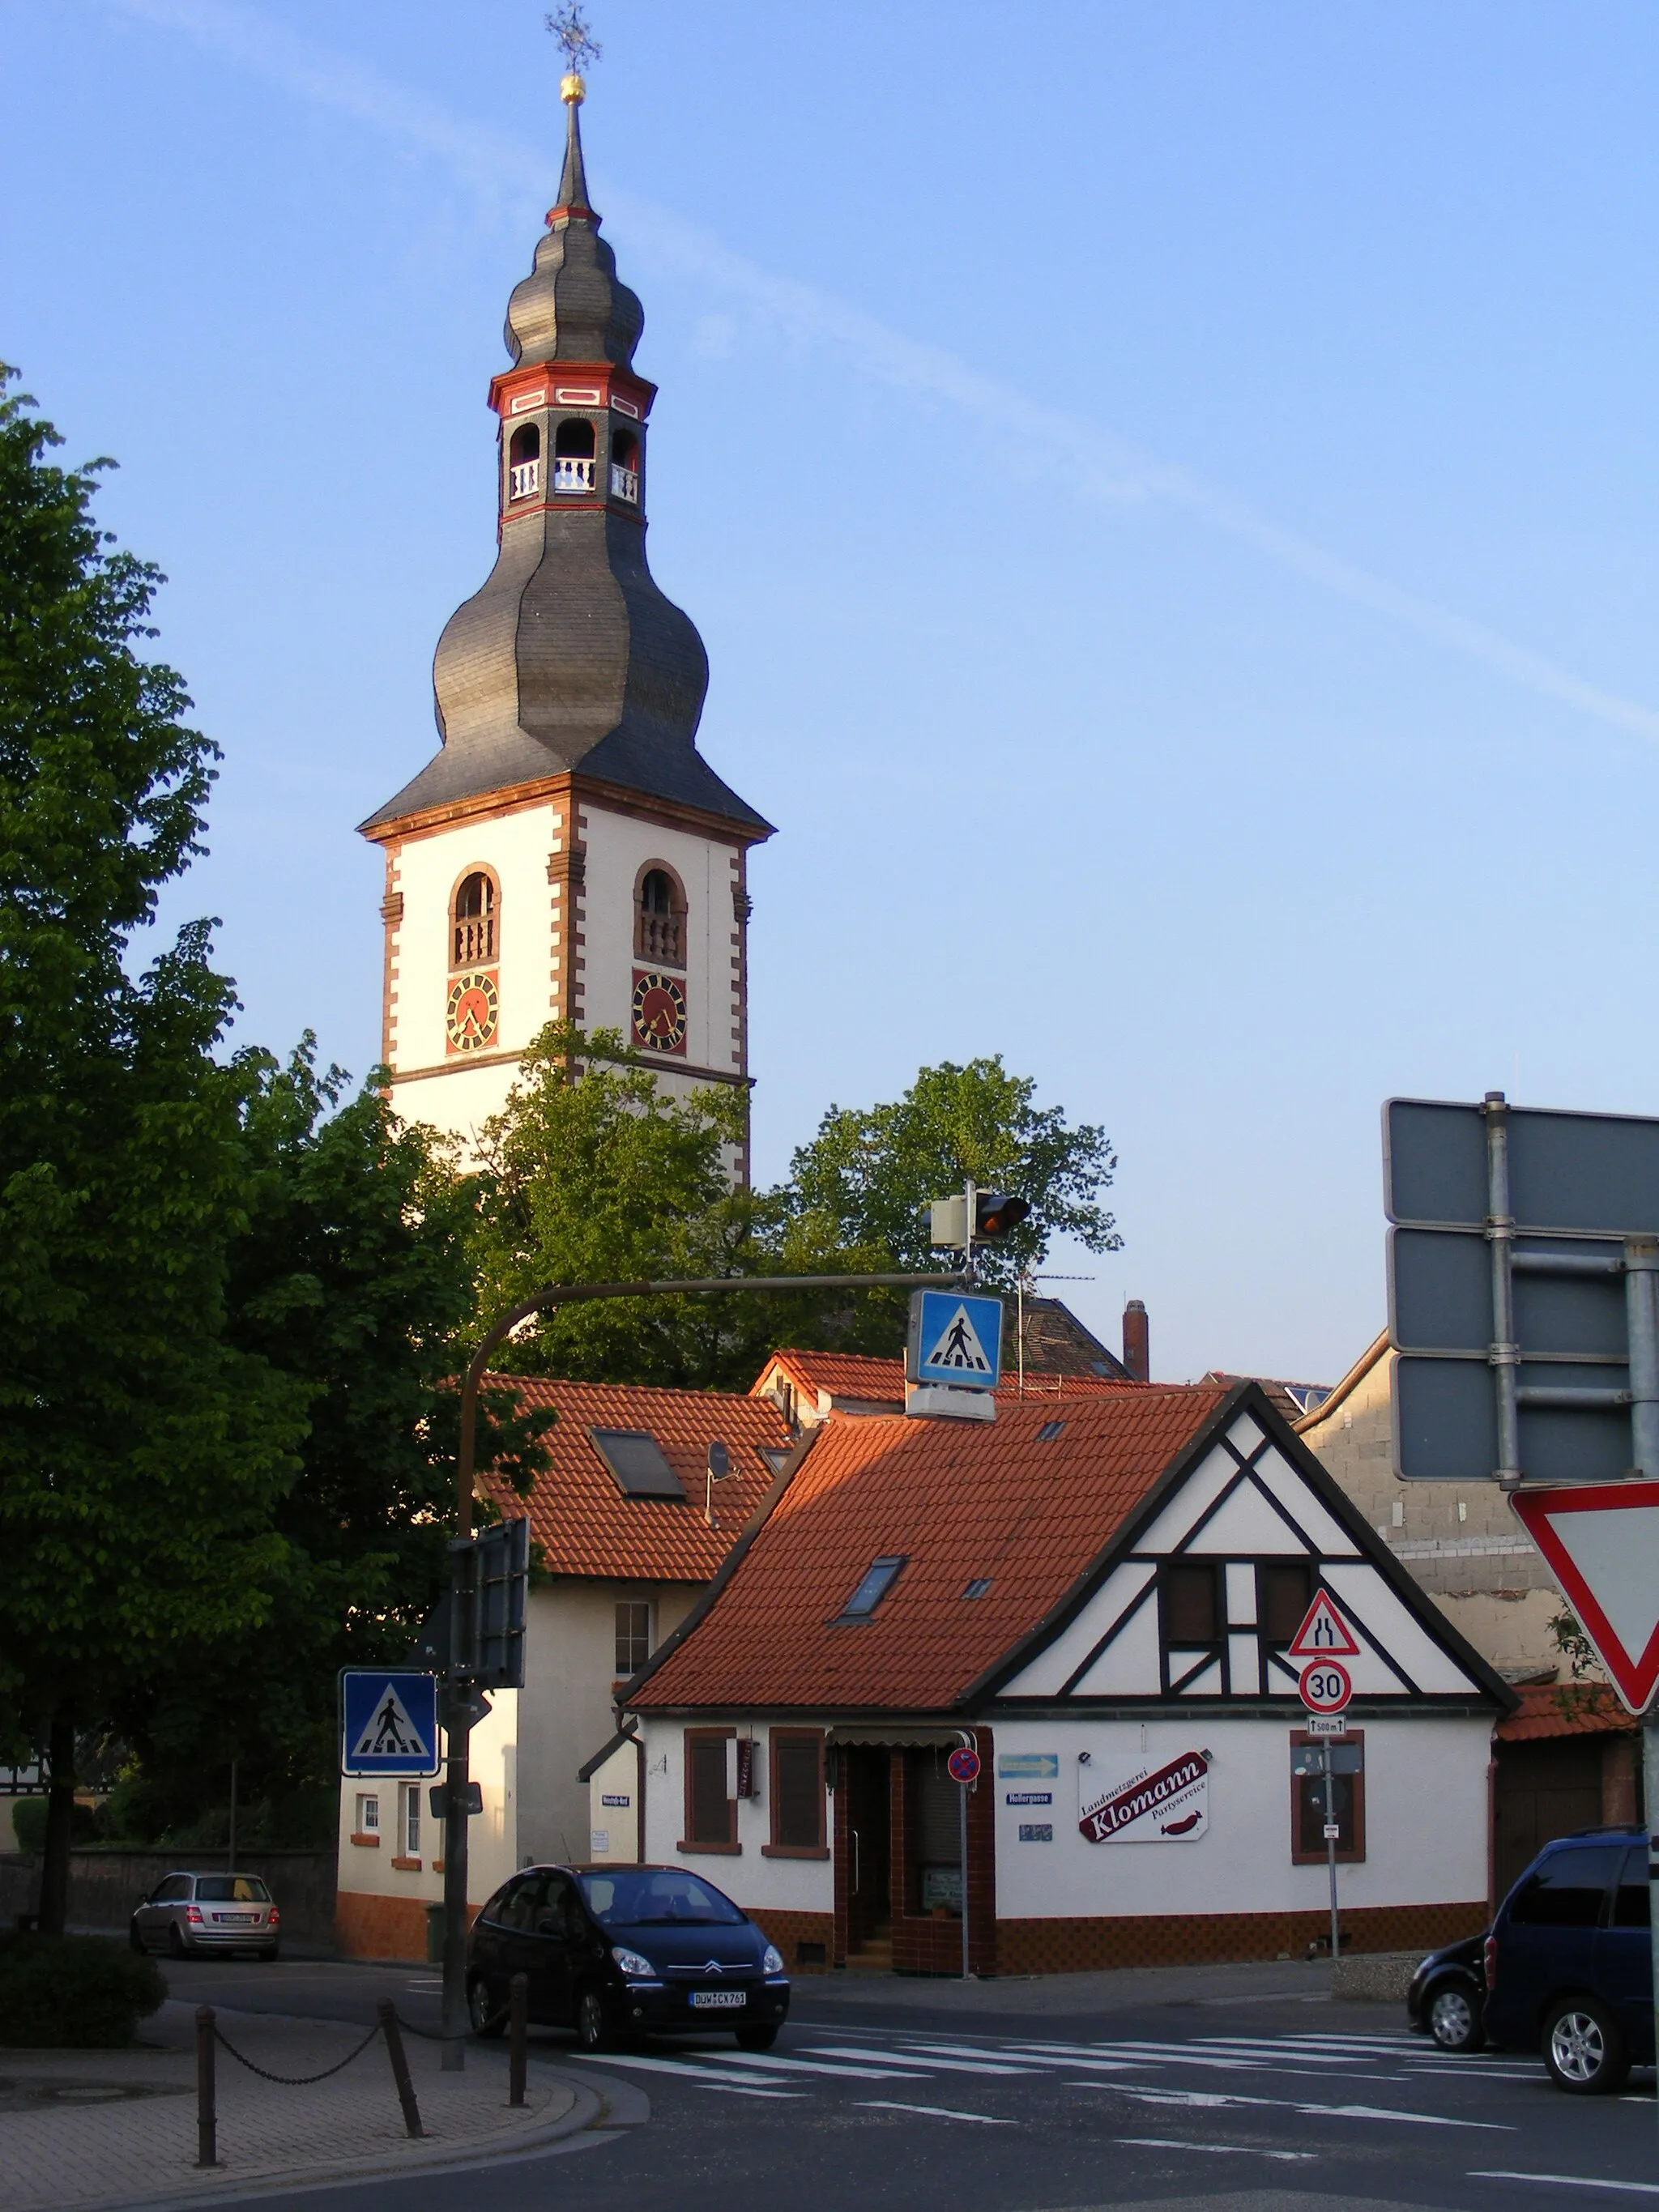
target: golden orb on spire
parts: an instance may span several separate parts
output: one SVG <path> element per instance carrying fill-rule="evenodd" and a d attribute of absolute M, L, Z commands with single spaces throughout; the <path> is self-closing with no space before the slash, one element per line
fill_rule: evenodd
<path fill-rule="evenodd" d="M 572 106 L 580 106 L 585 100 L 586 88 L 584 78 L 580 73 L 573 70 L 561 77 L 560 96 L 562 102 Z"/>

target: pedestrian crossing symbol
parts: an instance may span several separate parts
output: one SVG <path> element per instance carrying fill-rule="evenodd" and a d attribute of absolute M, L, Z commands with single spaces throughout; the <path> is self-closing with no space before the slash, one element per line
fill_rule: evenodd
<path fill-rule="evenodd" d="M 1000 1375 L 1002 1302 L 997 1297 L 924 1290 L 915 1293 L 912 1297 L 906 1377 L 912 1382 L 984 1390 L 995 1389 Z"/>
<path fill-rule="evenodd" d="M 435 1676 L 405 1669 L 346 1669 L 341 1674 L 342 1771 L 348 1776 L 395 1775 L 419 1777 L 435 1775 L 440 1770 Z"/>

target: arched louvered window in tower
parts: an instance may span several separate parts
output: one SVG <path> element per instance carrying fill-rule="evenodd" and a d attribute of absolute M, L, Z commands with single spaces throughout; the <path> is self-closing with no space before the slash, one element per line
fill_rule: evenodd
<path fill-rule="evenodd" d="M 478 869 L 464 876 L 455 890 L 451 915 L 451 970 L 461 970 L 492 963 L 499 957 L 499 889 L 491 872 Z"/>
<path fill-rule="evenodd" d="M 617 430 L 612 436 L 610 481 L 611 496 L 638 505 L 640 495 L 640 441 L 631 429 L 623 428 Z"/>
<path fill-rule="evenodd" d="M 641 872 L 635 891 L 635 955 L 655 964 L 680 968 L 684 964 L 686 899 L 678 876 L 661 863 L 653 862 Z"/>

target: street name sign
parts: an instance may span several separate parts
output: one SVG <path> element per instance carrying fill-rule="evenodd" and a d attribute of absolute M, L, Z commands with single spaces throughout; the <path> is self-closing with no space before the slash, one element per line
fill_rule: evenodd
<path fill-rule="evenodd" d="M 1635 1715 L 1645 1712 L 1659 1683 L 1659 1480 L 1628 1480 L 1610 1483 L 1524 1488 L 1512 1500 L 1516 1513 L 1548 1564 L 1626 1708 Z"/>
<path fill-rule="evenodd" d="M 1322 1589 L 1316 1594 L 1296 1635 L 1286 1649 L 1286 1657 L 1306 1665 L 1316 1660 L 1358 1656 L 1361 1649 L 1353 1631 L 1328 1593 Z"/>
<path fill-rule="evenodd" d="M 437 1680 L 434 1675 L 405 1669 L 344 1669 L 340 1675 L 342 1773 L 356 1778 L 379 1776 L 428 1777 L 437 1773 L 441 1765 L 437 1707 Z"/>
<path fill-rule="evenodd" d="M 912 1294 L 907 1346 L 906 1380 L 916 1385 L 941 1385 L 959 1389 L 994 1390 L 1000 1379 L 1003 1302 L 997 1297 L 921 1289 Z"/>

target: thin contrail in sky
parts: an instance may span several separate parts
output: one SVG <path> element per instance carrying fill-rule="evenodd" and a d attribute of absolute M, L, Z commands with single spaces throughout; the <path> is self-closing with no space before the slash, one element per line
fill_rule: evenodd
<path fill-rule="evenodd" d="M 1094 503 L 1149 502 L 1179 510 L 1329 591 L 1442 642 L 1528 689 L 1649 739 L 1659 739 L 1659 712 L 1601 688 L 1484 625 L 1434 604 L 1293 531 L 1217 486 L 1117 440 L 1084 417 L 1031 406 L 1029 397 L 978 371 L 956 354 L 913 339 L 822 289 L 772 273 L 734 252 L 713 234 L 649 203 L 615 191 L 607 195 L 634 250 L 683 276 L 695 276 L 783 339 L 834 351 L 892 387 L 929 395 L 985 423 L 1004 427 L 1012 413 L 1050 445 L 1063 442 L 1073 464 L 1067 489 Z M 557 154 L 465 120 L 339 52 L 298 34 L 239 0 L 107 0 L 120 13 L 180 34 L 246 65 L 314 105 L 349 115 L 391 138 L 443 161 L 468 188 L 493 201 L 544 194 Z"/>

